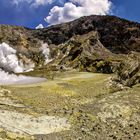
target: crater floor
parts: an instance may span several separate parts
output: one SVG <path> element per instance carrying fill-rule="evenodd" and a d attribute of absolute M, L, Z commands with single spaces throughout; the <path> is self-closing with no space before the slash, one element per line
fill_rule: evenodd
<path fill-rule="evenodd" d="M 86 140 L 127 140 L 129 139 L 136 140 L 140 139 L 140 97 L 139 93 L 140 89 L 140 86 L 138 85 L 130 89 L 129 88 L 119 91 L 115 92 L 111 92 L 109 86 L 109 80 L 112 75 L 92 73 L 82 72 L 63 72 L 61 73 L 57 73 L 52 80 L 45 81 L 41 83 L 28 84 L 24 85 L 9 85 L 1 86 L 0 91 L 0 139 L 17 140 L 30 140 L 34 139 L 41 140 Z"/>

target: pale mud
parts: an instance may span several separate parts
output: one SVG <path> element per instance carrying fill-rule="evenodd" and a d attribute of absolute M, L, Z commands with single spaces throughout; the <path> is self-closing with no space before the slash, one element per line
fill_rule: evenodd
<path fill-rule="evenodd" d="M 16 133 L 20 133 L 32 135 L 44 134 L 48 134 L 62 131 L 67 130 L 71 127 L 70 126 L 65 118 L 61 118 L 52 116 L 46 116 L 34 117 L 31 115 L 21 113 L 10 111 L 4 110 L 0 110 L 0 127 L 4 128 L 9 131 L 11 131 Z"/>
<path fill-rule="evenodd" d="M 6 105 L 16 107 L 22 108 L 25 107 L 23 104 L 19 103 L 17 103 L 19 102 L 15 100 L 11 100 L 11 99 L 6 97 L 2 97 L 1 99 L 0 97 L 0 104 L 2 105 Z"/>
<path fill-rule="evenodd" d="M 62 118 L 54 116 L 50 116 L 38 114 L 36 117 L 32 115 L 30 115 L 26 113 L 21 113 L 17 111 L 16 112 L 16 108 L 25 108 L 27 107 L 15 99 L 12 98 L 12 95 L 10 91 L 8 90 L 0 89 L 0 104 L 2 107 L 7 106 L 11 107 L 15 107 L 14 111 L 10 111 L 9 109 L 0 109 L 0 128 L 2 128 L 7 132 L 12 132 L 17 134 L 30 135 L 28 136 L 37 135 L 45 135 L 62 131 L 69 130 L 70 128 L 70 124 L 68 123 L 66 118 Z"/>

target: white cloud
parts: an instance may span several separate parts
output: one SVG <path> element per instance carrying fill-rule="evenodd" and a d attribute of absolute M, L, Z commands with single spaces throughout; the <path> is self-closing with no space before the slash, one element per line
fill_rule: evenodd
<path fill-rule="evenodd" d="M 50 10 L 49 14 L 50 15 L 46 17 L 45 20 L 47 22 L 51 25 L 57 24 L 65 22 L 71 21 L 78 18 L 83 16 L 96 15 L 105 15 L 109 13 L 111 8 L 112 3 L 108 0 L 70 0 L 69 2 L 65 3 L 63 7 L 55 6 Z"/>
<path fill-rule="evenodd" d="M 40 24 L 34 29 L 43 29 L 45 27 L 41 24 Z"/>
<path fill-rule="evenodd" d="M 11 3 L 17 5 L 17 6 L 21 3 L 25 2 L 30 3 L 33 1 L 31 0 L 11 0 Z"/>
<path fill-rule="evenodd" d="M 44 5 L 51 4 L 55 1 L 53 0 L 33 0 L 33 2 L 32 6 L 36 6 L 37 7 L 41 5 Z"/>
<path fill-rule="evenodd" d="M 13 4 L 18 5 L 24 2 L 25 2 L 32 6 L 37 7 L 43 5 L 51 4 L 56 0 L 11 0 Z"/>

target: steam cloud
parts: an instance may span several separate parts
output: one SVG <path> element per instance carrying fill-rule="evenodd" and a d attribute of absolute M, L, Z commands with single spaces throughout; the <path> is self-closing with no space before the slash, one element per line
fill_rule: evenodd
<path fill-rule="evenodd" d="M 8 44 L 4 43 L 0 44 L 0 61 L 1 59 L 0 64 L 0 84 L 23 84 L 39 82 L 46 80 L 43 78 L 38 78 L 22 76 L 23 75 L 18 76 L 14 74 L 9 74 L 8 72 L 4 72 L 7 71 L 17 73 L 28 71 L 32 70 L 30 66 L 28 66 L 28 69 L 24 66 L 22 62 L 18 60 L 18 56 L 17 58 L 16 53 L 17 53 L 15 49 L 11 48 Z"/>
<path fill-rule="evenodd" d="M 9 74 L 9 73 L 4 71 L 0 69 L 0 85 L 4 85 L 15 84 L 24 84 L 35 83 L 42 82 L 46 80 L 45 78 L 32 77 L 22 76 L 23 75 L 18 76 L 14 74 Z"/>
<path fill-rule="evenodd" d="M 3 43 L 1 44 L 0 45 L 0 61 L 1 59 L 0 63 L 0 67 L 8 71 L 12 71 L 16 73 L 18 72 L 22 72 L 24 71 L 23 66 L 23 65 L 18 59 L 16 55 L 16 50 L 15 50 L 8 45 L 9 44 Z"/>
<path fill-rule="evenodd" d="M 18 58 L 16 54 L 17 53 L 15 49 L 11 48 L 8 44 L 4 43 L 0 44 L 0 61 L 1 59 L 0 64 L 0 68 L 4 69 L 5 70 L 10 72 L 19 73 L 32 70 L 32 69 L 34 66 L 35 65 L 30 65 L 26 66 L 28 65 L 25 66 L 22 62 L 23 61 L 18 60 Z"/>
<path fill-rule="evenodd" d="M 43 54 L 44 54 L 45 58 L 45 64 L 47 64 L 53 60 L 51 59 L 49 59 L 50 51 L 50 50 L 47 43 L 43 44 L 42 43 L 42 47 L 40 49 Z"/>

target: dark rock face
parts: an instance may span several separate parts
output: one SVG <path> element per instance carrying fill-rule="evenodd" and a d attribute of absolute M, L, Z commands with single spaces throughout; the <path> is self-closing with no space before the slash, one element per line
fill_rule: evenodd
<path fill-rule="evenodd" d="M 110 73 L 112 72 L 111 66 L 111 62 L 108 59 L 109 57 L 112 53 L 105 48 L 102 44 L 99 39 L 98 33 L 96 31 L 92 31 L 87 34 L 81 35 L 77 35 L 73 36 L 70 40 L 63 44 L 58 46 L 57 51 L 58 55 L 56 55 L 55 60 L 53 63 L 60 65 L 64 65 L 66 67 L 78 69 L 82 71 L 84 71 Z"/>
<path fill-rule="evenodd" d="M 86 34 L 92 31 L 97 31 L 100 37 L 100 40 L 103 45 L 112 52 L 115 53 L 127 53 L 131 51 L 140 51 L 140 38 L 139 40 L 140 34 L 140 24 L 122 19 L 112 16 L 90 16 L 88 17 L 83 17 L 74 21 L 67 23 L 59 25 L 48 27 L 50 28 L 35 31 L 35 32 L 34 36 L 40 39 L 45 41 L 49 41 L 49 43 L 52 43 L 57 45 L 62 43 L 68 40 L 75 35 L 81 35 Z"/>
<path fill-rule="evenodd" d="M 118 67 L 117 72 L 118 77 L 117 78 L 121 84 L 126 85 L 124 86 L 128 86 L 130 87 L 136 84 L 140 83 L 140 61 L 139 56 L 138 58 L 136 54 L 136 56 L 133 54 L 131 54 L 128 58 L 128 59 L 123 61 Z"/>

